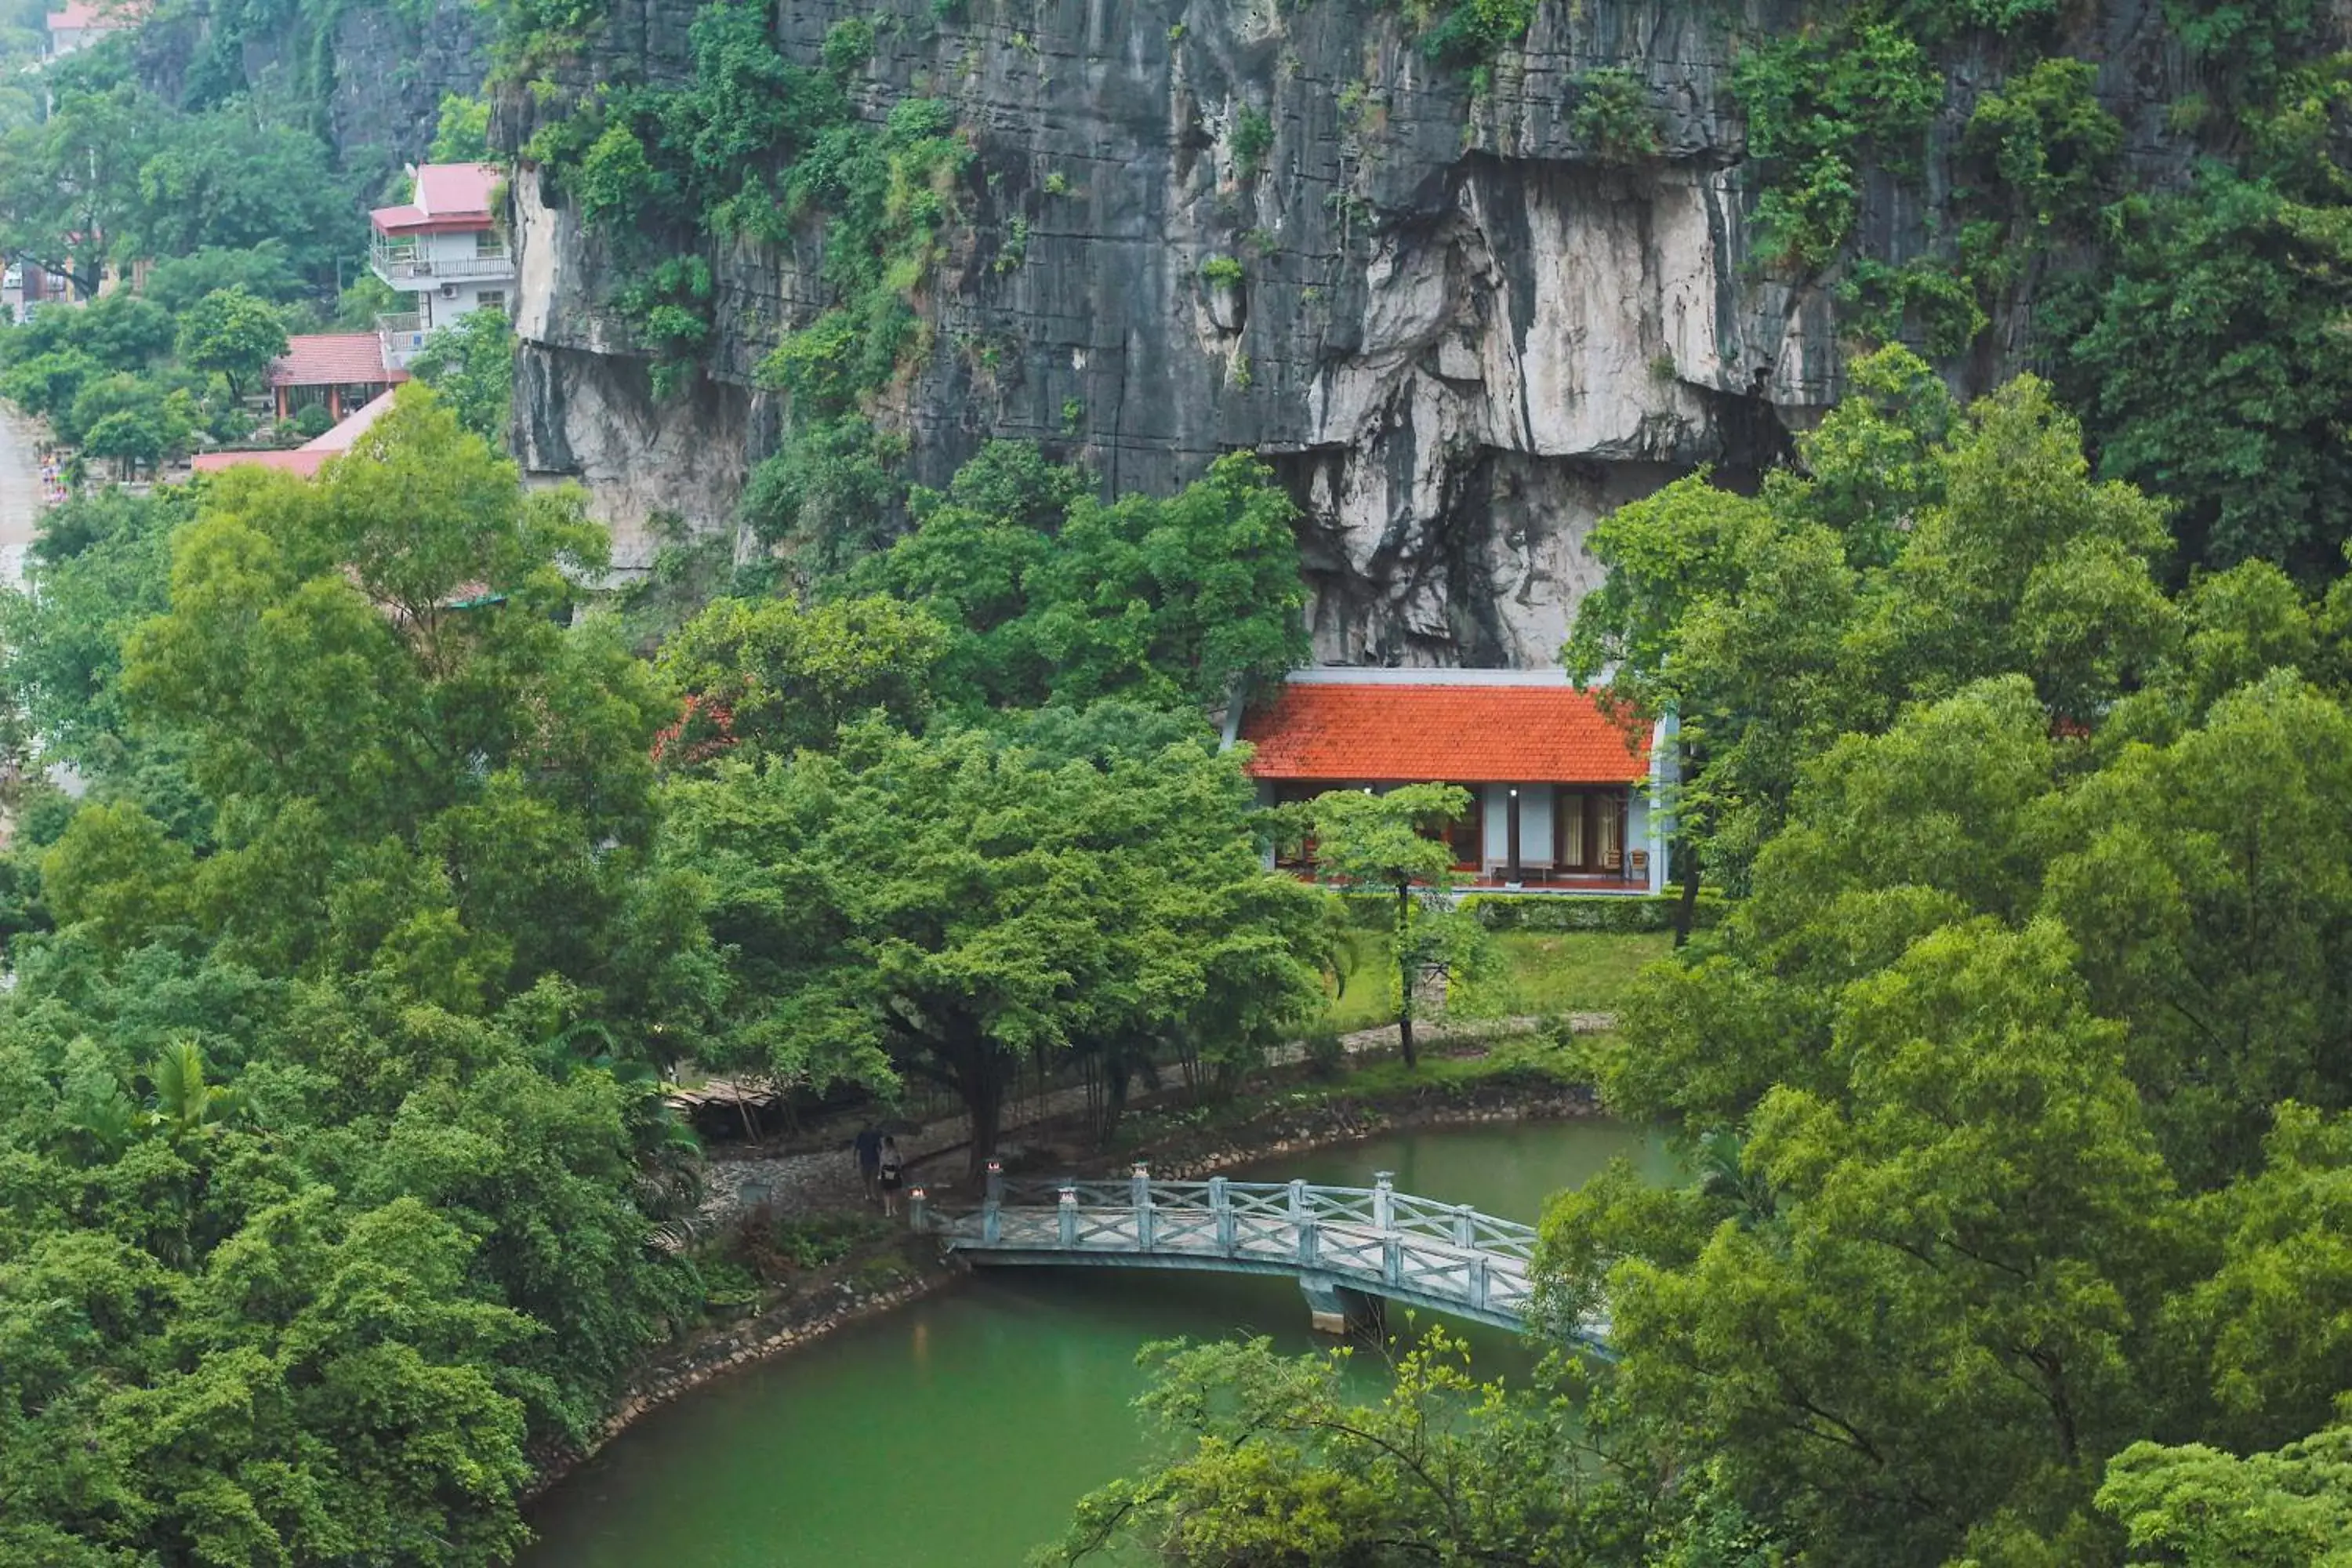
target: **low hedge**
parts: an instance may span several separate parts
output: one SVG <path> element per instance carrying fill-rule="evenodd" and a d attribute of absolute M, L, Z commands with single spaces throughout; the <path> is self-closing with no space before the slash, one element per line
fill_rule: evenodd
<path fill-rule="evenodd" d="M 1674 930 L 1680 895 L 1596 895 L 1480 893 L 1465 899 L 1464 903 L 1487 930 L 1498 931 L 1566 932 L 1655 932 Z M 1721 920 L 1727 904 L 1720 896 L 1702 890 L 1694 911 L 1694 924 L 1704 929 Z"/>

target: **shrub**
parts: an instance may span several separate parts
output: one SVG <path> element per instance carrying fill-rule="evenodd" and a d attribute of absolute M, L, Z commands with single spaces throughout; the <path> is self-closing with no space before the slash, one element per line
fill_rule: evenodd
<path fill-rule="evenodd" d="M 1261 169 L 1274 142 L 1274 130 L 1269 117 L 1260 109 L 1245 105 L 1238 112 L 1231 137 L 1236 175 L 1244 180 L 1254 177 Z"/>
<path fill-rule="evenodd" d="M 1213 288 L 1238 288 L 1244 280 L 1244 271 L 1240 261 L 1231 257 L 1220 255 L 1210 258 L 1202 264 L 1201 274 L 1203 281 Z"/>
<path fill-rule="evenodd" d="M 1486 930 L 1539 932 L 1653 932 L 1673 930 L 1679 895 L 1596 895 L 1589 896 L 1483 894 L 1465 899 L 1465 905 Z M 1704 928 L 1719 922 L 1727 906 L 1720 895 L 1702 891 L 1694 913 L 1694 925 Z"/>
<path fill-rule="evenodd" d="M 1317 1079 L 1328 1079 L 1339 1077 L 1345 1066 L 1347 1052 L 1342 1038 L 1336 1031 L 1326 1028 L 1309 1033 L 1303 1040 L 1304 1058 L 1308 1073 Z"/>

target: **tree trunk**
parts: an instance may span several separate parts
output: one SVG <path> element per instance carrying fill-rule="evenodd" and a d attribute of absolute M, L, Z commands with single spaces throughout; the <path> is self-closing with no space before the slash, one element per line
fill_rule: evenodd
<path fill-rule="evenodd" d="M 1678 834 L 1680 855 L 1680 893 L 1674 921 L 1674 948 L 1680 949 L 1686 944 L 1694 929 L 1696 907 L 1703 872 L 1694 837 L 1687 830 Z M 1694 766 L 1695 760 L 1691 749 L 1678 741 L 1678 776 L 1686 784 Z"/>
<path fill-rule="evenodd" d="M 1004 1083 L 987 1042 L 982 1041 L 968 1058 L 971 1069 L 961 1076 L 961 1088 L 971 1131 L 968 1173 L 975 1184 L 984 1180 L 986 1163 L 996 1152 L 1002 1119 Z"/>
<path fill-rule="evenodd" d="M 1701 879 L 1701 871 L 1696 853 L 1686 843 L 1684 851 L 1679 896 L 1675 915 L 1673 945 L 1679 950 L 1686 944 L 1694 929 L 1696 908 Z"/>
<path fill-rule="evenodd" d="M 1410 945 L 1410 902 L 1409 883 L 1398 884 L 1398 909 L 1395 931 L 1396 958 L 1400 981 L 1399 1020 L 1402 1058 L 1408 1071 L 1416 1068 L 1417 1061 L 1413 1036 L 1413 1005 L 1416 977 Z"/>

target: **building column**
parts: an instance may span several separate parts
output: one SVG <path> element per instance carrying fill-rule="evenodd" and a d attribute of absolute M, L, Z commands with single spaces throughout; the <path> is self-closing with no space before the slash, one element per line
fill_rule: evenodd
<path fill-rule="evenodd" d="M 1521 841 L 1520 791 L 1517 785 L 1507 787 L 1507 849 L 1506 877 L 1507 884 L 1519 884 L 1523 879 L 1521 866 Z"/>

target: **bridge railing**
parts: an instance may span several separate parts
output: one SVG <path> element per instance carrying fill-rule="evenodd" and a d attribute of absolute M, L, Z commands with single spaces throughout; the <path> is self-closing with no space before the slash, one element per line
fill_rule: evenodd
<path fill-rule="evenodd" d="M 977 1212 L 935 1212 L 917 1195 L 917 1225 L 955 1245 L 1013 1250 L 1194 1256 L 1266 1264 L 1453 1302 L 1483 1313 L 1522 1317 L 1531 1293 L 1528 1276 L 1537 1234 L 1532 1226 L 1395 1191 L 1386 1172 L 1370 1187 L 1327 1186 L 1306 1183 L 1244 1183 L 1218 1178 L 1192 1182 L 1156 1181 L 1141 1164 L 1129 1180 L 1007 1180 L 992 1167 L 982 1206 Z"/>

